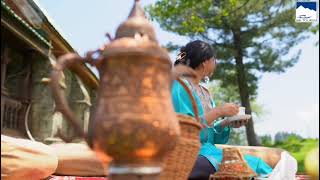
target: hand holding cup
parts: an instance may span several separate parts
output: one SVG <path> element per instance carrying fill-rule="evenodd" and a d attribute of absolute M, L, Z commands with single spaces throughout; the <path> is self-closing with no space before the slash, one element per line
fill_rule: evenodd
<path fill-rule="evenodd" d="M 239 111 L 237 115 L 233 116 L 228 118 L 229 123 L 230 121 L 230 126 L 233 128 L 238 128 L 242 126 L 246 125 L 251 117 L 251 115 L 246 115 L 245 112 L 245 107 L 239 107 Z"/>

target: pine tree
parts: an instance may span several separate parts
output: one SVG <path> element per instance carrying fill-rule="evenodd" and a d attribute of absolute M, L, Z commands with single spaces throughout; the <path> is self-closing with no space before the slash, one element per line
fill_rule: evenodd
<path fill-rule="evenodd" d="M 289 57 L 288 56 L 290 49 L 307 37 L 311 27 L 311 23 L 295 23 L 295 1 L 287 0 L 184 0 L 161 0 L 146 8 L 151 20 L 157 21 L 163 29 L 176 33 L 183 36 L 187 36 L 191 39 L 200 39 L 212 44 L 217 54 L 218 62 L 217 72 L 213 76 L 214 79 L 219 79 L 223 82 L 221 86 L 225 87 L 237 85 L 241 103 L 246 109 L 246 114 L 251 114 L 251 106 L 250 101 L 254 99 L 257 95 L 258 81 L 262 74 L 266 72 L 271 72 L 282 73 L 288 68 L 293 66 L 298 60 L 300 51 Z M 252 118 L 246 126 L 247 141 L 249 145 L 260 145 L 255 133 Z"/>

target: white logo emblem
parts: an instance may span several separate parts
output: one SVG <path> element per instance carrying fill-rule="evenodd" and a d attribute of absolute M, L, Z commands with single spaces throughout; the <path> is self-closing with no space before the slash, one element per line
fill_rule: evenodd
<path fill-rule="evenodd" d="M 304 2 L 299 1 L 297 2 L 296 3 L 296 17 L 295 21 L 298 22 L 312 22 L 317 21 L 317 3 L 312 1 Z"/>

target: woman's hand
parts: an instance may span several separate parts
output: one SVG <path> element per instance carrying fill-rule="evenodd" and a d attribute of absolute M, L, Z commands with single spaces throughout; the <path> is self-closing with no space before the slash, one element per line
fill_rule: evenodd
<path fill-rule="evenodd" d="M 229 126 L 233 128 L 240 128 L 242 126 L 246 125 L 248 123 L 249 119 L 244 119 L 246 120 L 242 120 L 234 121 L 230 122 Z"/>
<path fill-rule="evenodd" d="M 238 114 L 239 110 L 239 106 L 235 104 L 231 103 L 226 103 L 221 106 L 217 107 L 218 113 L 221 116 L 219 117 L 224 116 L 233 116 L 237 114 Z"/>
<path fill-rule="evenodd" d="M 210 124 L 217 119 L 224 116 L 232 116 L 238 114 L 239 110 L 239 106 L 235 104 L 230 103 L 226 103 L 221 106 L 216 107 L 212 109 L 207 113 L 204 116 L 204 117 L 207 121 L 209 125 Z M 226 121 L 225 123 L 227 123 Z"/>

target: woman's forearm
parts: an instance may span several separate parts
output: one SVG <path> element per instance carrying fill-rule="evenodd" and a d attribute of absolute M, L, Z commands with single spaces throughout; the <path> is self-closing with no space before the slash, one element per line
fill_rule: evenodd
<path fill-rule="evenodd" d="M 205 114 L 204 113 L 204 118 L 206 119 L 208 124 L 210 124 L 214 121 L 218 119 L 220 116 L 221 118 L 221 114 L 219 108 L 213 108 L 213 109 Z"/>

